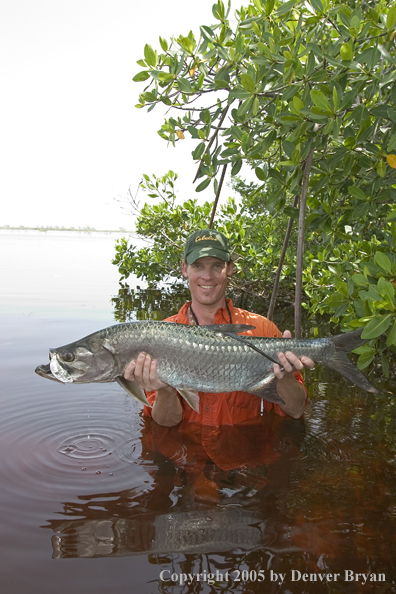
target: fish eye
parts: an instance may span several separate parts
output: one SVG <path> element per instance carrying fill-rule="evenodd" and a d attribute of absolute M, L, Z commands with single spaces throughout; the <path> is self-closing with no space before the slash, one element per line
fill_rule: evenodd
<path fill-rule="evenodd" d="M 74 361 L 75 357 L 73 353 L 69 352 L 66 353 L 62 355 L 63 360 L 67 362 L 71 362 Z"/>

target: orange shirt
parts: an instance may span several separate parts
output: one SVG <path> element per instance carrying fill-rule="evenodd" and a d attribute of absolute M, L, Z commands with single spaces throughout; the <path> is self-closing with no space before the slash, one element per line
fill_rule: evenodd
<path fill-rule="evenodd" d="M 191 408 L 181 399 L 183 410 L 183 420 L 198 423 L 206 427 L 218 427 L 222 425 L 237 425 L 245 422 L 249 419 L 258 418 L 261 414 L 262 408 L 266 411 L 274 410 L 276 414 L 283 417 L 287 416 L 278 405 L 246 392 L 236 391 L 228 393 L 215 393 L 199 392 L 200 400 L 200 409 L 198 413 Z M 273 322 L 262 316 L 234 307 L 231 300 L 227 299 L 228 306 L 231 312 L 233 324 L 245 324 L 255 326 L 255 329 L 242 333 L 245 335 L 275 337 L 282 337 L 281 333 Z M 169 317 L 164 321 L 186 324 L 190 324 L 187 315 L 190 302 L 186 302 L 176 315 Z M 215 315 L 215 324 L 227 324 L 231 322 L 226 308 L 220 308 Z M 154 404 L 156 392 L 147 393 L 147 398 L 150 404 Z M 298 382 L 303 385 L 303 379 L 300 373 L 296 371 L 295 376 Z M 144 410 L 145 415 L 151 415 L 151 409 L 145 405 Z"/>

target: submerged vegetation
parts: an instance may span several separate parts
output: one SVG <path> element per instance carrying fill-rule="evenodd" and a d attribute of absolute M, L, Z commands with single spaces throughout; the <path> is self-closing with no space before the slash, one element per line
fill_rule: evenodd
<path fill-rule="evenodd" d="M 143 69 L 133 79 L 146 85 L 139 97 L 138 108 L 151 110 L 159 103 L 169 107 L 168 116 L 158 133 L 169 143 L 183 142 L 186 134 L 197 141 L 191 157 L 197 162 L 197 193 L 211 185 L 218 197 L 227 167 L 231 170 L 233 193 L 218 209 L 213 224 L 230 238 L 238 268 L 233 287 L 242 295 L 270 298 L 278 272 L 280 282 L 277 302 L 298 302 L 299 290 L 294 287 L 302 283 L 303 306 L 311 316 L 329 315 L 333 323 L 346 330 L 361 327 L 368 342 L 359 349 L 359 367 L 365 370 L 380 364 L 386 377 L 390 374 L 389 362 L 396 355 L 396 317 L 395 294 L 396 268 L 396 58 L 395 46 L 396 4 L 329 0 L 300 1 L 256 0 L 236 10 L 232 22 L 228 19 L 230 11 L 220 0 L 213 7 L 214 25 L 202 25 L 198 41 L 192 33 L 168 41 L 160 38 L 160 51 L 146 45 L 139 64 Z M 214 203 L 188 200 L 178 205 L 174 191 L 177 174 L 170 172 L 161 177 L 145 175 L 142 185 L 151 201 L 141 207 L 134 203 L 137 233 L 147 241 L 147 247 L 138 250 L 125 239 L 117 241 L 115 262 L 124 280 L 131 273 L 153 284 L 178 274 L 184 240 L 194 229 L 208 227 Z M 249 184 L 237 177 L 244 163 L 254 171 L 258 182 Z M 290 239 L 285 239 L 288 223 L 291 228 Z"/>

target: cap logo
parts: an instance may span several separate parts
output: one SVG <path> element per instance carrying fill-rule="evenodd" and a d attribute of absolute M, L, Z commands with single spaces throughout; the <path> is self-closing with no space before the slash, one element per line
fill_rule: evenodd
<path fill-rule="evenodd" d="M 218 241 L 217 238 L 214 237 L 210 235 L 211 236 L 207 236 L 203 235 L 205 236 L 199 237 L 199 236 L 195 238 L 195 242 L 198 242 L 204 240 L 212 240 L 217 242 Z"/>

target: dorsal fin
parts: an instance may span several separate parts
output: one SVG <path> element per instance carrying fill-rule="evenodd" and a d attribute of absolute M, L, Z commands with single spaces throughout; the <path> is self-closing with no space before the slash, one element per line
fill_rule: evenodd
<path fill-rule="evenodd" d="M 255 326 L 242 324 L 217 324 L 213 325 L 205 325 L 199 326 L 206 329 L 212 331 L 222 333 L 229 333 L 238 334 L 247 331 L 255 329 Z"/>

